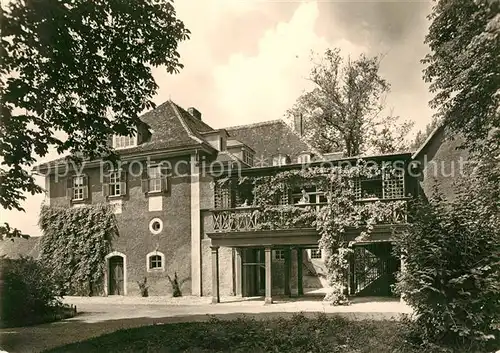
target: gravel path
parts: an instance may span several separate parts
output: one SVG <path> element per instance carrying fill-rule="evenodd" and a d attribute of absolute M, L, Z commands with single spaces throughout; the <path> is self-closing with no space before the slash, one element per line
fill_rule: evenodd
<path fill-rule="evenodd" d="M 97 297 L 93 298 L 72 297 L 64 299 L 66 303 L 76 305 L 79 313 L 76 317 L 59 322 L 28 327 L 5 329 L 0 330 L 0 348 L 10 353 L 41 352 L 47 349 L 113 332 L 120 329 L 159 324 L 207 320 L 211 314 L 224 319 L 233 319 L 243 315 L 259 318 L 281 316 L 290 316 L 297 312 L 304 312 L 308 315 L 314 315 L 318 312 L 335 315 L 342 315 L 354 320 L 369 319 L 377 320 L 396 319 L 402 312 L 409 312 L 408 307 L 396 301 L 374 301 L 359 302 L 347 307 L 333 307 L 317 300 L 297 301 L 279 301 L 271 305 L 263 305 L 261 300 L 244 300 L 232 298 L 223 298 L 222 303 L 214 305 L 209 303 L 209 299 L 196 297 L 178 298 L 154 297 L 147 298 L 129 297 Z"/>

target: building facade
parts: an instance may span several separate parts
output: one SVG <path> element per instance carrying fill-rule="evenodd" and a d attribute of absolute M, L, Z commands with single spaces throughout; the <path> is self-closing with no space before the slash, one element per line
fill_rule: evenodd
<path fill-rule="evenodd" d="M 232 177 L 237 170 L 239 177 L 273 175 L 283 170 L 303 168 L 304 164 L 314 166 L 326 161 L 333 163 L 354 163 L 356 159 L 344 159 L 341 154 L 322 155 L 302 139 L 303 124 L 295 124 L 296 129 L 279 120 L 223 129 L 213 129 L 202 121 L 201 113 L 194 108 L 185 110 L 169 100 L 141 117 L 142 123 L 133 137 L 115 136 L 111 142 L 121 156 L 119 167 L 97 161 L 84 163 L 82 168 L 61 159 L 39 166 L 38 171 L 46 175 L 47 203 L 52 206 L 79 207 L 96 203 L 113 204 L 120 235 L 112 242 L 112 251 L 106 257 L 104 295 L 140 295 L 137 282 L 147 278 L 150 295 L 169 295 L 172 289 L 167 277 L 177 273 L 183 295 L 212 296 L 215 303 L 222 295 L 264 296 L 269 303 L 275 295 L 301 295 L 309 293 L 324 293 L 327 283 L 324 251 L 318 247 L 319 235 L 311 224 L 270 230 L 261 228 L 257 210 L 253 205 L 253 192 L 236 183 L 229 183 L 230 187 L 218 187 L 217 180 Z M 394 227 L 408 221 L 406 211 L 395 210 L 393 216 L 375 230 L 372 240 L 356 244 L 347 286 L 350 295 L 391 295 L 391 285 L 401 262 L 391 254 L 391 233 Z M 417 193 L 417 179 L 405 172 L 395 179 L 383 177 L 359 181 L 357 185 L 357 202 L 404 202 Z M 318 208 L 325 202 L 323 193 L 311 184 L 290 191 L 280 205 L 290 208 Z M 413 159 L 410 153 L 370 157 L 378 163 L 399 161 L 407 169 Z M 355 239 L 358 231 L 353 230 L 351 236 Z"/>

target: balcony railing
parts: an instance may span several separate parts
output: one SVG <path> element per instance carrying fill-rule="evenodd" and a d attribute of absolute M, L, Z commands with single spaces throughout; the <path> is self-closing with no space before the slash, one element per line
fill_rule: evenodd
<path fill-rule="evenodd" d="M 314 228 L 317 217 L 320 210 L 327 203 L 314 203 L 310 204 L 300 204 L 269 207 L 265 209 L 258 207 L 244 207 L 225 209 L 216 209 L 212 210 L 213 228 L 214 232 L 235 232 L 265 230 L 288 229 Z M 367 200 L 359 201 L 359 204 L 368 202 L 372 203 L 374 207 L 381 206 L 380 216 L 377 220 L 377 224 L 403 224 L 407 222 L 407 203 L 405 198 L 398 200 L 377 200 L 381 203 L 377 203 L 372 200 Z M 376 207 L 373 212 L 377 213 Z M 390 205 L 388 210 L 386 204 Z"/>

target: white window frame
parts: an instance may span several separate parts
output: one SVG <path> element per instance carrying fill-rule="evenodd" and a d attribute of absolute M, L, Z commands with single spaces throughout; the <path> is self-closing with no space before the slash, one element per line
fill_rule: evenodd
<path fill-rule="evenodd" d="M 135 147 L 138 145 L 138 134 L 135 134 L 131 136 L 125 135 L 113 135 L 113 139 L 112 144 L 113 144 L 113 148 L 118 150 L 121 149 L 125 149 Z"/>
<path fill-rule="evenodd" d="M 300 155 L 299 155 L 298 159 L 298 163 L 300 164 L 309 163 L 311 162 L 311 155 L 307 153 L 305 153 Z"/>
<path fill-rule="evenodd" d="M 162 252 L 156 251 L 155 251 L 148 253 L 146 256 L 146 266 L 147 272 L 161 272 L 165 271 L 165 256 Z M 150 261 L 153 256 L 156 256 L 160 257 L 161 261 L 161 266 L 157 267 L 151 267 L 151 263 Z"/>
<path fill-rule="evenodd" d="M 243 149 L 243 161 L 247 164 L 251 166 L 253 166 L 254 162 L 254 158 L 253 153 L 252 153 L 246 149 Z"/>
<path fill-rule="evenodd" d="M 149 223 L 149 228 L 150 232 L 154 235 L 156 235 L 162 232 L 163 228 L 163 221 L 159 218 L 153 218 Z M 157 230 L 154 229 L 153 226 L 157 221 L 160 224 L 160 228 Z"/>
<path fill-rule="evenodd" d="M 153 193 L 158 192 L 162 192 L 162 170 L 161 165 L 156 165 L 152 166 L 149 166 L 147 171 L 148 177 L 148 192 Z"/>
<path fill-rule="evenodd" d="M 109 185 L 108 183 L 109 191 L 109 195 L 110 197 L 114 197 L 121 196 L 122 191 L 121 188 L 122 184 L 121 183 L 121 171 L 119 170 L 115 170 L 110 173 L 109 178 Z"/>
<path fill-rule="evenodd" d="M 283 249 L 274 249 L 272 250 L 273 260 L 280 261 L 284 261 L 285 259 L 285 250 Z"/>
<path fill-rule="evenodd" d="M 84 185 L 84 178 L 86 178 L 82 175 L 78 175 L 73 177 L 72 182 L 72 200 L 75 201 L 82 201 L 86 198 L 84 196 L 85 194 L 84 190 L 86 187 L 86 185 Z"/>
<path fill-rule="evenodd" d="M 323 258 L 323 253 L 322 249 L 318 247 L 319 248 L 310 249 L 308 250 L 309 254 L 309 258 L 312 260 L 322 260 Z M 318 253 L 319 251 L 319 257 L 317 257 Z"/>
<path fill-rule="evenodd" d="M 282 166 L 287 165 L 287 156 L 285 155 L 279 154 L 281 155 L 277 155 L 273 156 L 272 161 L 272 165 L 275 166 Z"/>

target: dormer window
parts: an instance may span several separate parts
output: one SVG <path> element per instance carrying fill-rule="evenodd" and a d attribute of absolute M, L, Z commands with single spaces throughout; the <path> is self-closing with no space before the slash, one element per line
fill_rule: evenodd
<path fill-rule="evenodd" d="M 253 166 L 254 162 L 254 158 L 253 153 L 252 153 L 246 149 L 243 149 L 243 161 L 247 164 L 251 166 Z"/>
<path fill-rule="evenodd" d="M 309 153 L 303 153 L 299 155 L 297 159 L 297 163 L 302 164 L 306 164 L 311 162 L 311 154 Z"/>
<path fill-rule="evenodd" d="M 136 135 L 130 136 L 114 135 L 113 138 L 113 147 L 116 149 L 123 149 L 127 148 L 136 147 L 137 146 L 138 136 Z"/>
<path fill-rule="evenodd" d="M 288 164 L 290 161 L 290 156 L 280 154 L 273 157 L 272 164 L 274 166 L 280 166 Z"/>

